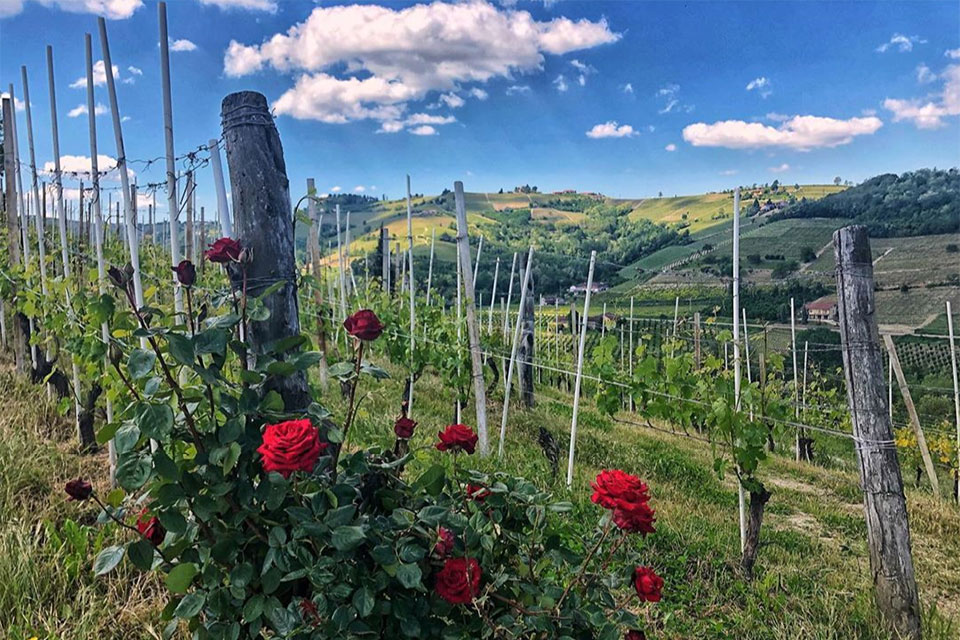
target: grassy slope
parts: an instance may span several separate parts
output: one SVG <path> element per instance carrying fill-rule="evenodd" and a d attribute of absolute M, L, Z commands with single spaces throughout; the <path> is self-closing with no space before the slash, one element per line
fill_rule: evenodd
<path fill-rule="evenodd" d="M 820 468 L 777 457 L 764 467 L 764 478 L 774 494 L 765 520 L 756 582 L 745 585 L 737 573 L 736 491 L 730 478 L 720 482 L 712 472 L 709 448 L 695 441 L 644 428 L 624 426 L 601 417 L 587 400 L 582 409 L 575 488 L 568 494 L 561 481 L 551 483 L 557 494 L 576 503 L 570 526 L 575 531 L 593 527 L 599 512 L 589 501 L 588 483 L 600 468 L 619 467 L 638 473 L 649 483 L 658 515 L 658 534 L 647 538 L 645 554 L 667 580 L 664 601 L 648 610 L 658 638 L 828 639 L 883 638 L 871 602 L 863 520 L 857 477 L 852 471 Z M 90 509 L 63 501 L 61 482 L 80 473 L 96 479 L 103 490 L 105 461 L 102 456 L 79 458 L 71 448 L 71 426 L 54 416 L 41 391 L 16 382 L 6 368 L 0 372 L 0 391 L 7 402 L 0 426 L 0 638 L 138 639 L 150 637 L 150 628 L 158 629 L 155 581 L 129 572 L 110 581 L 93 579 L 88 568 L 95 551 L 82 543 L 75 549 L 52 541 L 42 522 L 62 531 L 68 518 L 90 521 Z M 908 490 L 916 567 L 924 607 L 937 604 L 941 613 L 928 617 L 927 639 L 956 638 L 957 627 L 944 616 L 960 621 L 960 574 L 951 569 L 960 555 L 960 510 L 941 503 L 924 491 Z M 507 469 L 550 485 L 550 472 L 535 442 L 538 426 L 547 426 L 563 444 L 570 420 L 569 399 L 546 390 L 536 408 L 513 413 L 504 461 L 472 459 L 479 467 Z M 400 382 L 396 379 L 383 384 L 364 401 L 351 440 L 365 444 L 387 444 L 391 439 L 390 418 L 399 406 Z M 442 382 L 428 375 L 416 386 L 415 413 L 421 424 L 413 445 L 427 445 L 451 416 L 452 395 Z M 323 399 L 337 416 L 343 411 L 338 393 Z M 438 455 L 425 450 L 411 472 Z M 489 412 L 493 425 L 501 413 L 495 402 Z M 101 530 L 93 528 L 84 534 L 92 542 Z M 471 422 L 472 406 L 463 413 Z M 122 537 L 110 529 L 107 537 Z"/>

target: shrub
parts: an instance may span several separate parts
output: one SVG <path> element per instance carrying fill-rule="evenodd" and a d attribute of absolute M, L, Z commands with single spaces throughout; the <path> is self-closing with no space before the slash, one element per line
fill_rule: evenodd
<path fill-rule="evenodd" d="M 168 638 L 184 620 L 196 638 L 476 638 L 527 637 L 616 639 L 637 625 L 637 599 L 659 601 L 663 580 L 635 557 L 639 541 L 654 529 L 646 484 L 620 471 L 598 475 L 596 502 L 606 509 L 594 531 L 582 540 L 569 533 L 562 515 L 573 508 L 522 478 L 471 471 L 462 464 L 477 442 L 467 425 L 448 426 L 431 450 L 410 450 L 408 437 L 418 426 L 402 412 L 395 424 L 383 424 L 397 435 L 392 449 L 345 449 L 356 407 L 356 390 L 361 381 L 381 379 L 387 374 L 363 359 L 364 350 L 384 329 L 372 311 L 356 312 L 343 326 L 354 338 L 354 360 L 331 365 L 330 372 L 347 391 L 348 407 L 340 423 L 315 402 L 302 411 L 287 411 L 276 387 L 279 379 L 315 364 L 319 354 L 298 351 L 300 337 L 282 340 L 248 368 L 243 343 L 230 337 L 247 314 L 214 317 L 200 331 L 189 313 L 186 326 L 151 323 L 135 305 L 129 281 L 117 270 L 115 283 L 125 294 L 150 349 L 132 349 L 125 358 L 115 344 L 110 359 L 134 399 L 117 422 L 104 428 L 99 440 L 113 439 L 118 453 L 117 490 L 103 499 L 78 480 L 68 487 L 72 499 L 94 499 L 107 517 L 131 532 L 130 542 L 102 550 L 95 562 L 95 572 L 104 575 L 125 559 L 143 571 L 160 571 L 171 594 L 163 612 Z M 426 468 L 413 476 L 407 468 L 415 460 Z M 242 269 L 245 256 L 228 263 L 228 269 Z M 239 309 L 249 308 L 245 295 Z"/>

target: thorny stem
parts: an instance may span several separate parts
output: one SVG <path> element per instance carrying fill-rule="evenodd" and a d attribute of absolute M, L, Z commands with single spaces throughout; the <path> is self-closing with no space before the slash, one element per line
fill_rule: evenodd
<path fill-rule="evenodd" d="M 364 341 L 358 340 L 358 345 L 356 351 L 354 366 L 354 375 L 351 382 L 348 409 L 343 430 L 343 439 L 335 454 L 332 467 L 334 475 L 336 474 L 336 469 L 340 454 L 346 445 L 351 424 L 355 415 L 355 403 L 356 389 L 358 385 L 364 347 Z"/>
<path fill-rule="evenodd" d="M 111 519 L 122 527 L 134 532 L 141 538 L 150 541 L 139 529 L 124 522 L 115 515 L 100 499 L 95 493 L 91 493 L 91 496 L 98 505 Z M 158 546 L 154 545 L 154 547 L 166 563 L 172 564 L 172 560 L 168 558 Z"/>
<path fill-rule="evenodd" d="M 191 333 L 191 337 L 195 337 L 194 318 L 192 307 L 192 287 L 186 287 L 186 293 L 188 313 L 187 319 L 189 328 Z"/>
<path fill-rule="evenodd" d="M 568 585 L 563 592 L 560 598 L 557 602 L 556 608 L 558 610 L 572 589 L 583 576 L 592 558 L 606 539 L 612 527 L 612 519 L 606 524 L 601 537 L 588 553 L 583 562 L 575 577 Z"/>
<path fill-rule="evenodd" d="M 120 378 L 124 382 L 128 389 L 137 401 L 141 400 L 139 393 L 124 374 L 117 363 L 112 363 Z"/>

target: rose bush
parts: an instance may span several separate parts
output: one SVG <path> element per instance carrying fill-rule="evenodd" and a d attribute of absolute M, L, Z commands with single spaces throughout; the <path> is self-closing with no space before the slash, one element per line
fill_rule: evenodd
<path fill-rule="evenodd" d="M 266 307 L 254 300 L 221 297 L 234 311 L 200 320 L 188 312 L 187 322 L 135 306 L 130 281 L 121 270 L 115 283 L 128 301 L 129 346 L 114 342 L 110 362 L 128 392 L 128 403 L 98 435 L 99 441 L 113 440 L 118 455 L 117 480 L 120 487 L 102 499 L 81 481 L 67 487 L 71 498 L 92 497 L 105 516 L 130 532 L 129 542 L 102 550 L 95 563 L 96 573 L 106 574 L 124 560 L 143 571 L 159 571 L 171 595 L 163 613 L 168 638 L 183 624 L 199 639 L 278 638 L 592 638 L 613 640 L 638 627 L 636 592 L 648 601 L 653 591 L 638 592 L 633 572 L 643 538 L 615 525 L 616 510 L 634 512 L 642 503 L 654 520 L 646 487 L 624 479 L 627 490 L 612 502 L 591 534 L 571 536 L 563 514 L 573 509 L 527 480 L 502 473 L 486 474 L 464 468 L 462 455 L 474 452 L 478 436 L 466 425 L 450 425 L 439 432 L 436 443 L 411 450 L 408 439 L 416 425 L 404 412 L 393 425 L 396 443 L 391 449 L 344 447 L 354 415 L 357 386 L 381 379 L 387 374 L 363 359 L 364 347 L 384 329 L 376 314 L 355 314 L 347 329 L 356 340 L 353 362 L 335 363 L 329 372 L 349 389 L 347 412 L 338 420 L 318 403 L 290 411 L 276 389 L 277 379 L 313 367 L 319 359 L 297 335 L 252 355 L 240 341 L 240 323 L 263 321 Z M 134 347 L 142 336 L 148 348 Z M 598 478 L 597 485 L 615 486 Z"/>

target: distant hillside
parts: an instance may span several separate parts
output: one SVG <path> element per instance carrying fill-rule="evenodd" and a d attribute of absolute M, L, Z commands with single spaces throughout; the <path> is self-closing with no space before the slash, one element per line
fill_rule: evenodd
<path fill-rule="evenodd" d="M 868 227 L 872 237 L 933 235 L 960 231 L 960 172 L 955 168 L 947 170 L 923 169 L 902 174 L 881 174 L 858 185 L 815 201 L 800 201 L 771 217 L 774 219 L 793 218 L 845 218 Z"/>

